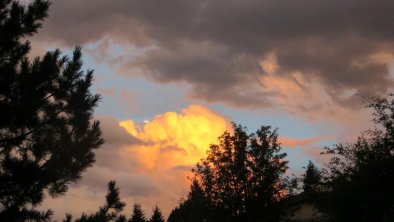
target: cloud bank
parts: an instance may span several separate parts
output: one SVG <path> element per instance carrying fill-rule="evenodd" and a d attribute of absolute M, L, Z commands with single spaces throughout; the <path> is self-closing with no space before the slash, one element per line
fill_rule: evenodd
<path fill-rule="evenodd" d="M 310 0 L 253 0 L 239 1 L 235 0 L 195 1 L 171 0 L 160 3 L 148 0 L 120 1 L 93 0 L 79 1 L 75 0 L 65 1 L 53 1 L 48 21 L 38 39 L 42 41 L 57 41 L 69 45 L 94 43 L 99 45 L 95 51 L 97 58 L 116 66 L 121 74 L 132 76 L 141 75 L 155 82 L 181 82 L 191 85 L 188 96 L 195 99 L 249 109 L 281 108 L 288 112 L 302 113 L 306 110 L 316 110 L 322 113 L 336 112 L 334 106 L 342 106 L 352 108 L 359 107 L 359 99 L 353 98 L 358 94 L 382 94 L 393 88 L 393 80 L 389 70 L 393 60 L 394 51 L 393 38 L 394 2 L 385 0 L 351 0 L 347 1 L 333 0 L 314 1 Z"/>

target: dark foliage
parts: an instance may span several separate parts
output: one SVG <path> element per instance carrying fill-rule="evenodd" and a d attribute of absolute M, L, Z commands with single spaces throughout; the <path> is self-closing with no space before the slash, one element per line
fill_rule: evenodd
<path fill-rule="evenodd" d="M 318 189 L 319 185 L 321 185 L 322 176 L 320 171 L 319 170 L 313 163 L 314 162 L 309 161 L 308 165 L 307 165 L 305 174 L 304 174 L 302 179 L 303 185 L 303 191 L 309 193 L 307 192 L 312 192 Z"/>
<path fill-rule="evenodd" d="M 172 219 L 178 214 L 178 219 L 187 214 L 194 211 L 194 207 L 200 207 L 201 216 L 207 216 L 202 221 L 274 221 L 278 220 L 282 210 L 279 206 L 279 201 L 283 195 L 287 192 L 287 184 L 282 177 L 287 168 L 287 163 L 284 159 L 286 155 L 285 153 L 279 153 L 281 149 L 278 139 L 278 135 L 276 131 L 267 126 L 263 126 L 254 134 L 248 135 L 245 128 L 239 125 L 233 124 L 233 133 L 225 132 L 219 139 L 219 144 L 210 146 L 207 158 L 203 160 L 199 163 L 194 171 L 195 175 L 195 181 L 187 200 L 172 212 Z M 171 220 L 173 221 L 189 221 L 189 220 Z M 198 200 L 198 203 L 193 203 L 194 199 Z M 197 195 L 195 199 L 193 195 Z"/>
<path fill-rule="evenodd" d="M 158 207 L 157 205 L 153 210 L 153 212 L 150 220 L 148 221 L 151 222 L 163 222 L 165 221 L 161 211 Z"/>
<path fill-rule="evenodd" d="M 199 184 L 197 180 L 193 180 L 186 200 L 180 203 L 180 205 L 174 209 L 173 209 L 168 218 L 168 222 L 197 222 L 208 221 L 210 210 L 208 207 L 208 202 L 205 197 L 202 189 Z"/>
<path fill-rule="evenodd" d="M 130 218 L 129 222 L 147 222 L 145 215 L 141 207 L 141 205 L 136 203 L 137 204 L 134 204 L 133 208 L 133 212 L 131 218 Z"/>
<path fill-rule="evenodd" d="M 394 176 L 394 102 L 393 95 L 389 95 L 391 100 L 379 98 L 373 98 L 369 100 L 369 107 L 374 110 L 374 121 L 376 126 L 373 130 L 369 130 L 359 137 L 355 143 L 347 144 L 339 144 L 332 148 L 328 148 L 326 153 L 332 156 L 326 172 L 323 178 L 324 186 L 320 193 L 316 201 L 321 210 L 328 213 L 333 221 L 394 221 L 393 213 L 394 205 L 394 187 L 392 183 Z"/>
<path fill-rule="evenodd" d="M 126 204 L 120 200 L 119 195 L 119 188 L 116 187 L 115 181 L 110 181 L 108 185 L 108 192 L 106 196 L 106 204 L 102 207 L 100 207 L 99 211 L 93 214 L 89 215 L 84 214 L 79 218 L 74 221 L 77 222 L 112 222 L 110 221 L 117 222 L 126 222 L 126 216 L 119 214 L 124 208 Z M 66 222 L 72 222 L 72 217 L 69 213 L 63 221 Z"/>
<path fill-rule="evenodd" d="M 66 57 L 61 57 L 59 50 L 46 53 L 44 57 L 30 61 L 28 55 L 30 48 L 29 42 L 22 40 L 34 34 L 41 25 L 42 20 L 47 16 L 49 2 L 42 0 L 36 0 L 24 8 L 17 1 L 3 0 L 0 3 L 0 154 L 0 221 L 49 220 L 52 213 L 50 210 L 43 212 L 38 211 L 34 208 L 42 202 L 46 191 L 54 198 L 67 192 L 68 184 L 80 178 L 81 172 L 94 163 L 94 155 L 92 151 L 100 146 L 103 142 L 98 121 L 93 121 L 93 109 L 100 99 L 99 95 L 92 94 L 90 90 L 93 74 L 92 70 L 85 73 L 81 70 L 82 64 L 80 48 L 76 48 L 71 59 Z"/>

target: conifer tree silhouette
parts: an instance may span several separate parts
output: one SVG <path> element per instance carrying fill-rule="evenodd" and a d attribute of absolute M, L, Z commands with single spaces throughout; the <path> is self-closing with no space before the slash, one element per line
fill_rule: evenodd
<path fill-rule="evenodd" d="M 312 161 L 309 161 L 302 179 L 303 185 L 303 191 L 306 192 L 312 192 L 316 190 L 318 186 L 321 182 L 322 178 L 321 173 L 317 167 L 316 166 Z"/>
<path fill-rule="evenodd" d="M 116 181 L 110 181 L 108 184 L 108 192 L 106 196 L 106 204 L 102 207 L 100 207 L 99 211 L 95 213 L 90 215 L 84 214 L 79 218 L 74 221 L 76 222 L 126 222 L 126 216 L 119 214 L 124 208 L 126 204 L 120 200 L 119 193 L 119 189 L 116 185 Z M 64 222 L 72 222 L 72 214 L 67 214 Z"/>
<path fill-rule="evenodd" d="M 0 221 L 49 220 L 52 210 L 42 211 L 36 210 L 36 206 L 42 202 L 46 191 L 54 198 L 65 193 L 70 183 L 79 179 L 82 172 L 94 162 L 94 155 L 93 150 L 97 148 L 103 143 L 99 122 L 93 120 L 93 109 L 100 100 L 100 95 L 90 93 L 93 76 L 93 71 L 82 72 L 81 49 L 77 47 L 71 58 L 62 55 L 59 50 L 48 52 L 41 58 L 29 59 L 30 43 L 25 39 L 33 35 L 41 27 L 41 23 L 48 15 L 49 2 L 44 0 L 35 0 L 27 6 L 22 6 L 17 0 L 1 0 L 0 5 Z"/>
<path fill-rule="evenodd" d="M 133 206 L 133 210 L 132 215 L 129 221 L 130 222 L 147 222 L 146 217 L 145 219 L 145 215 L 142 209 L 140 204 L 136 203 Z"/>
<path fill-rule="evenodd" d="M 158 207 L 157 204 L 153 210 L 153 213 L 150 220 L 148 221 L 151 222 L 163 222 L 165 221 L 161 211 Z"/>

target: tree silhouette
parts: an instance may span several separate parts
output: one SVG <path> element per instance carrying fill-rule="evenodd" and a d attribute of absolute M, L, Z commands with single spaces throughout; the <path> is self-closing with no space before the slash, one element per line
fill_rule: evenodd
<path fill-rule="evenodd" d="M 41 25 L 41 21 L 47 16 L 49 2 L 42 0 L 36 0 L 25 7 L 20 5 L 19 1 L 3 0 L 0 4 L 0 152 L 0 221 L 48 220 L 52 214 L 51 210 L 40 212 L 34 208 L 43 201 L 45 191 L 54 198 L 67 192 L 68 184 L 80 178 L 82 172 L 94 162 L 94 155 L 93 150 L 99 147 L 103 142 L 98 121 L 93 121 L 93 109 L 100 99 L 99 95 L 90 93 L 93 71 L 82 72 L 81 48 L 76 48 L 71 59 L 65 56 L 61 57 L 59 50 L 48 52 L 41 58 L 36 58 L 31 62 L 28 57 L 30 46 L 29 41 L 22 40 L 34 34 Z"/>
<path fill-rule="evenodd" d="M 89 215 L 84 214 L 79 218 L 74 221 L 77 222 L 112 222 L 110 221 L 117 222 L 126 222 L 126 216 L 118 214 L 124 209 L 126 204 L 120 200 L 119 195 L 119 188 L 116 187 L 116 181 L 110 181 L 108 185 L 108 192 L 106 196 L 106 204 L 102 207 L 100 207 L 99 211 L 93 214 Z M 63 221 L 66 222 L 72 222 L 72 217 L 69 213 Z"/>
<path fill-rule="evenodd" d="M 177 207 L 172 210 L 168 218 L 168 222 L 181 222 L 185 221 L 190 222 L 195 222 L 208 221 L 209 217 L 209 211 L 206 198 L 205 199 L 204 193 L 202 189 L 197 180 L 193 180 L 186 200 L 184 201 Z"/>
<path fill-rule="evenodd" d="M 145 222 L 147 221 L 145 217 L 145 215 L 142 209 L 140 204 L 135 203 L 133 206 L 133 212 L 131 217 L 129 221 L 130 222 Z"/>
<path fill-rule="evenodd" d="M 286 155 L 285 153 L 280 153 L 281 147 L 277 140 L 278 136 L 276 130 L 271 130 L 270 126 L 263 126 L 254 134 L 248 135 L 245 128 L 240 125 L 233 124 L 233 133 L 227 132 L 223 133 L 219 138 L 219 143 L 210 146 L 207 158 L 198 163 L 194 171 L 196 180 L 204 196 L 205 206 L 209 211 L 207 221 L 256 221 L 263 220 L 274 221 L 278 219 L 280 215 L 279 199 L 286 193 L 286 184 L 282 177 L 287 168 L 287 163 L 284 159 Z M 189 197 L 184 204 L 190 204 L 191 198 Z"/>
<path fill-rule="evenodd" d="M 153 213 L 150 220 L 148 221 L 151 222 L 163 222 L 165 221 L 161 211 L 158 207 L 159 206 L 155 206 L 154 210 L 153 208 Z"/>
<path fill-rule="evenodd" d="M 318 201 L 320 209 L 328 213 L 332 220 L 339 221 L 393 221 L 394 197 L 394 186 L 392 186 L 392 179 L 394 176 L 394 95 L 390 94 L 391 101 L 385 98 L 371 98 L 367 106 L 374 110 L 374 116 L 375 128 L 364 133 L 353 143 L 337 145 L 332 148 L 327 148 L 327 154 L 332 156 L 326 173 L 323 178 L 324 188 L 320 193 Z"/>
<path fill-rule="evenodd" d="M 322 183 L 321 182 L 322 178 L 321 173 L 317 167 L 313 164 L 310 160 L 306 168 L 305 174 L 304 174 L 302 179 L 303 185 L 303 191 L 306 192 L 311 192 L 316 190 L 318 185 Z"/>

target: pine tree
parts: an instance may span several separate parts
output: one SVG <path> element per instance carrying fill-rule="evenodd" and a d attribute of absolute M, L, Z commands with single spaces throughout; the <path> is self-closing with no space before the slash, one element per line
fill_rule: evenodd
<path fill-rule="evenodd" d="M 321 183 L 321 173 L 317 167 L 313 164 L 310 160 L 307 166 L 305 174 L 304 173 L 302 181 L 303 183 L 303 188 L 304 192 L 311 192 L 316 190 L 318 185 Z"/>
<path fill-rule="evenodd" d="M 116 185 L 116 181 L 110 181 L 108 184 L 108 192 L 106 196 L 106 204 L 102 207 L 100 207 L 99 211 L 93 214 L 88 215 L 84 214 L 79 218 L 74 221 L 77 222 L 112 222 L 110 221 L 117 222 L 126 222 L 126 216 L 119 214 L 124 208 L 126 204 L 120 200 L 119 193 L 119 189 Z M 72 222 L 72 214 L 67 214 L 63 222 Z"/>
<path fill-rule="evenodd" d="M 185 221 L 190 222 L 194 222 L 209 221 L 209 210 L 207 205 L 208 203 L 205 197 L 202 189 L 197 180 L 193 180 L 188 194 L 186 200 L 180 203 L 180 205 L 172 210 L 168 218 L 168 222 L 183 222 Z"/>
<path fill-rule="evenodd" d="M 148 221 L 151 222 L 163 222 L 165 221 L 161 211 L 158 207 L 159 206 L 155 206 L 154 210 L 153 208 L 153 213 L 150 220 Z"/>
<path fill-rule="evenodd" d="M 90 93 L 93 75 L 92 71 L 82 72 L 81 48 L 76 48 L 71 59 L 62 55 L 59 50 L 48 52 L 41 58 L 29 59 L 30 43 L 26 39 L 34 34 L 48 14 L 49 3 L 44 0 L 36 0 L 27 6 L 21 6 L 17 0 L 1 0 L 0 5 L 0 154 L 0 221 L 49 220 L 53 211 L 49 210 L 42 212 L 35 209 L 42 202 L 47 191 L 51 197 L 57 197 L 66 193 L 69 183 L 79 179 L 82 172 L 94 162 L 94 155 L 93 150 L 99 147 L 103 142 L 98 121 L 93 121 L 93 109 L 100 99 L 99 95 Z"/>
<path fill-rule="evenodd" d="M 146 219 L 143 211 L 140 204 L 135 203 L 133 207 L 133 212 L 131 217 L 129 221 L 130 222 L 144 222 L 148 221 Z"/>

